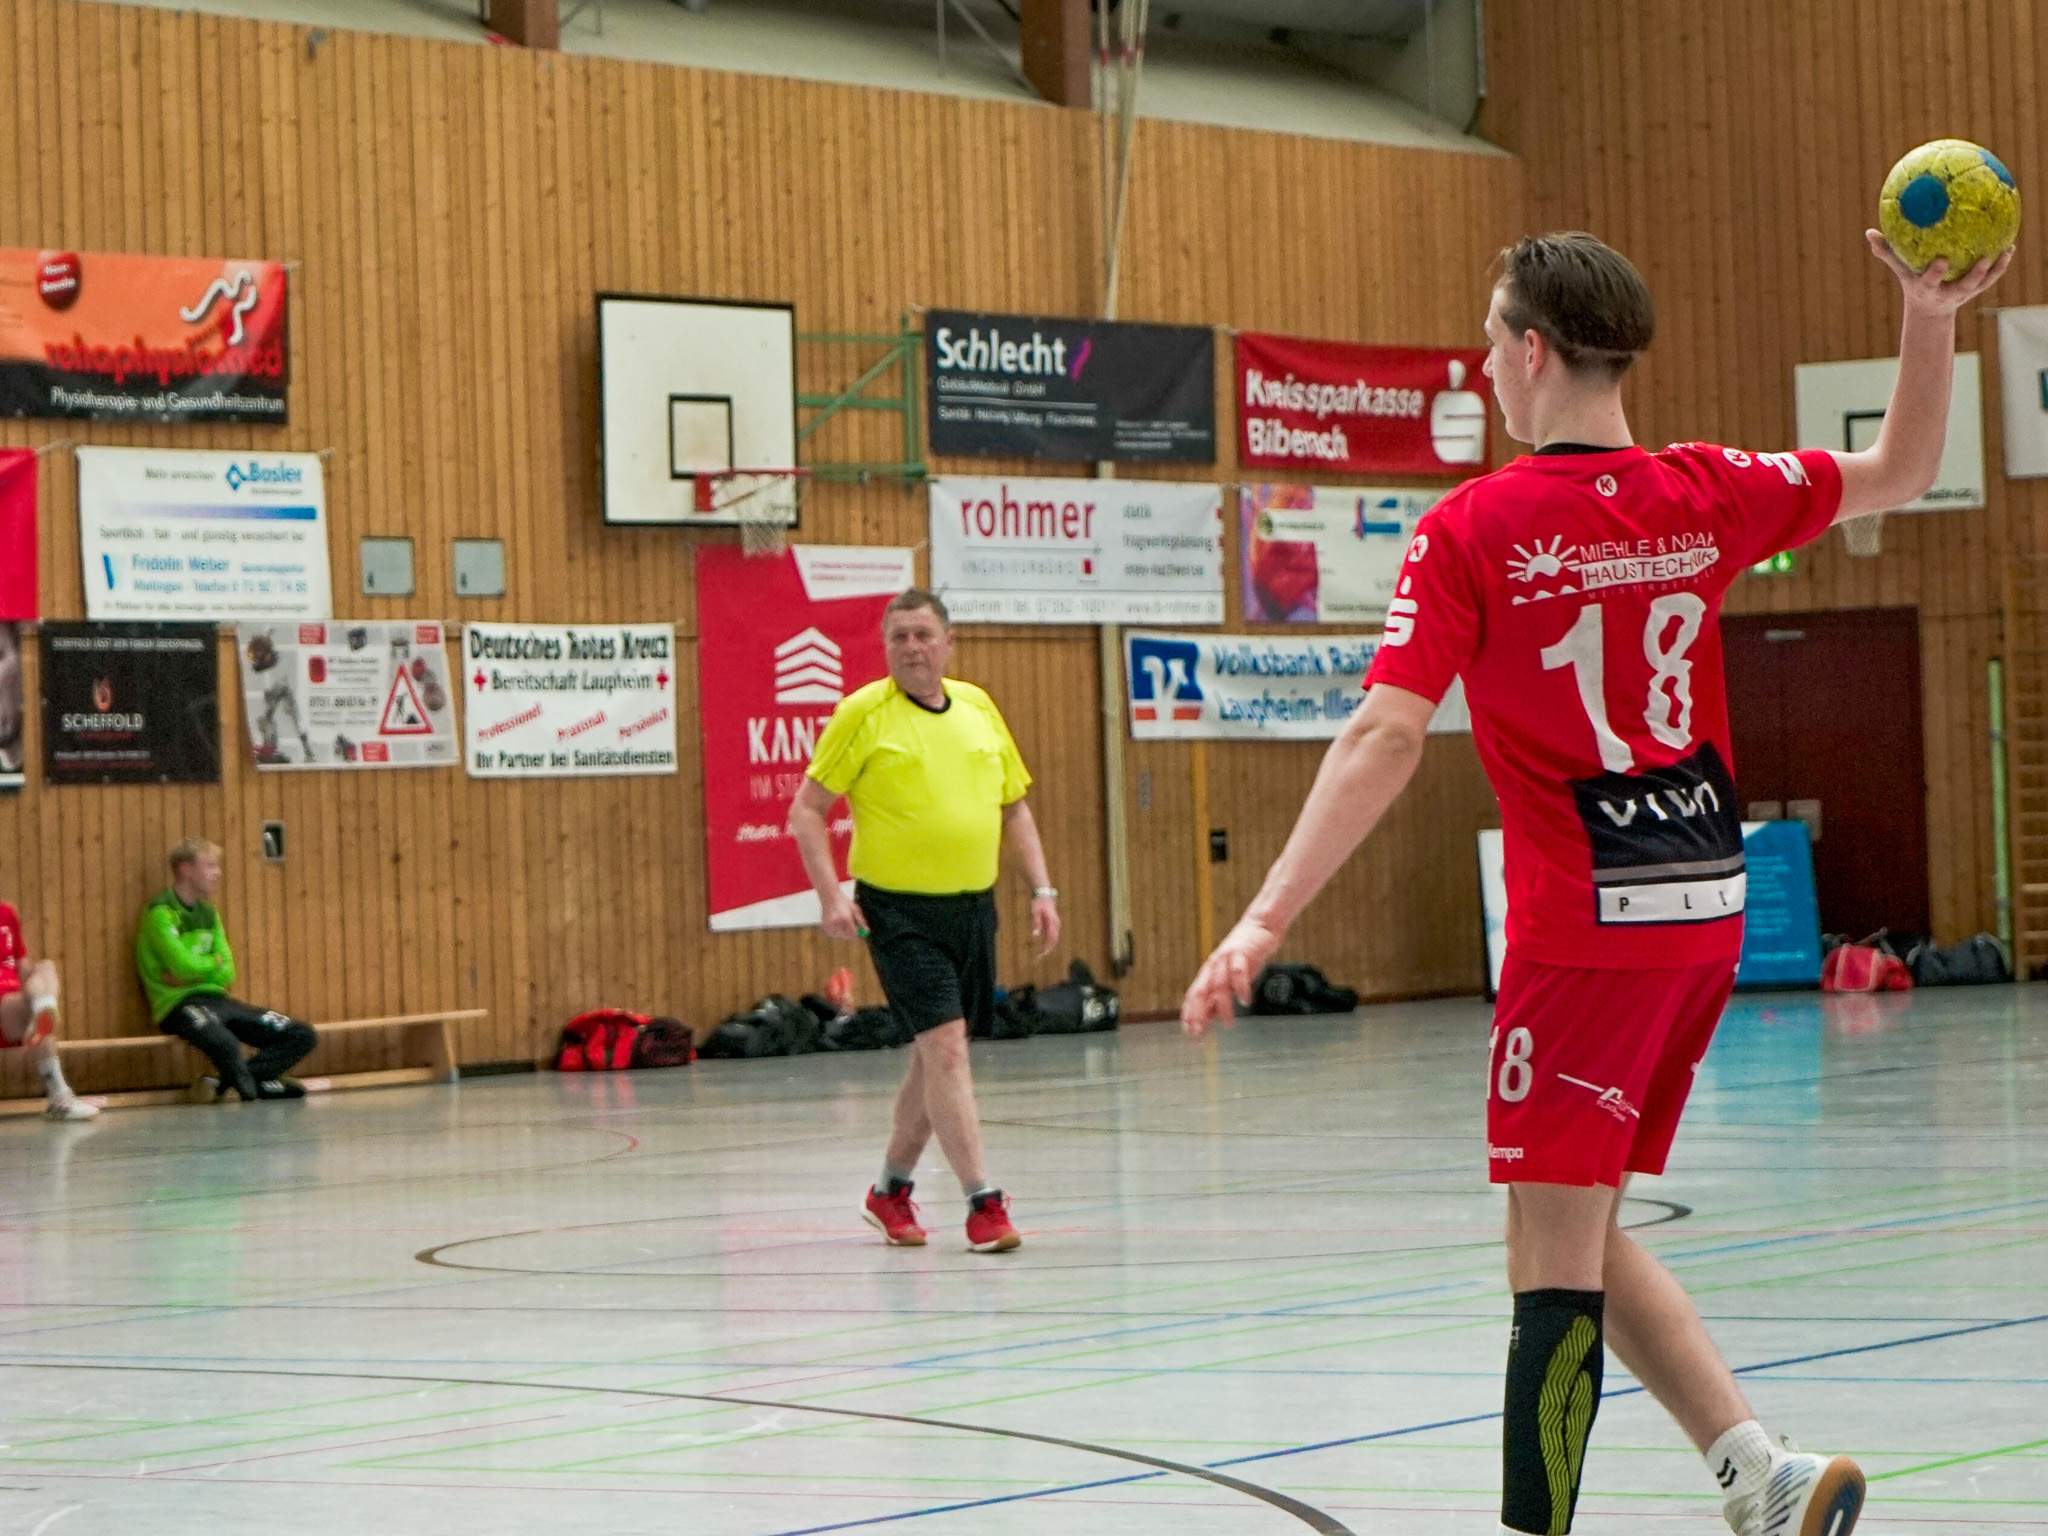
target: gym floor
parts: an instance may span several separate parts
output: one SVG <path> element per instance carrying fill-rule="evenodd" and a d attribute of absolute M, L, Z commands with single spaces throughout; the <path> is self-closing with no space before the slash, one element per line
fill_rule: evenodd
<path fill-rule="evenodd" d="M 933 1153 L 921 1189 L 933 1246 L 889 1251 L 855 1215 L 878 1158 L 900 1052 L 724 1064 L 621 1078 L 521 1077 L 276 1104 L 120 1112 L 84 1128 L 1 1123 L 0 1529 L 30 1536 L 578 1532 L 767 1536 L 888 1526 L 921 1536 L 1016 1533 L 1492 1532 L 1507 1303 L 1498 1238 L 1502 1199 L 1485 1184 L 1479 1121 L 1488 1013 L 1476 1000 L 1378 1007 L 1336 1020 L 1248 1021 L 1215 1045 L 1191 1046 L 1167 1025 L 976 1048 L 993 1171 L 1012 1192 L 1026 1247 L 1000 1258 L 962 1252 L 958 1193 Z M 1860 1457 L 1873 1482 L 1866 1533 L 2048 1532 L 2048 988 L 2005 987 L 1869 999 L 1739 998 L 1703 1071 L 1667 1177 L 1641 1183 L 1627 1217 L 1688 1285 L 1772 1430 Z M 1719 1501 L 1699 1459 L 1611 1359 L 1578 1529 L 1712 1535 Z"/>

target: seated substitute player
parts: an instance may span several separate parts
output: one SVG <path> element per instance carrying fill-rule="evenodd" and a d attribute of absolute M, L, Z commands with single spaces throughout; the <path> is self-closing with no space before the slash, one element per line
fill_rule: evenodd
<path fill-rule="evenodd" d="M 1568 1533 L 1602 1381 L 1603 1338 L 1705 1454 L 1738 1536 L 1848 1536 L 1862 1507 L 1863 1476 L 1852 1460 L 1794 1453 L 1766 1436 L 1677 1280 L 1615 1223 L 1627 1175 L 1662 1172 L 1692 1078 L 1735 981 L 1745 881 L 1716 618 L 1726 590 L 1751 563 L 1818 537 L 1834 520 L 1904 505 L 1934 483 L 1946 431 L 1957 309 L 2001 276 L 2007 257 L 1944 285 L 1940 269 L 1915 277 L 1871 231 L 1870 247 L 1899 277 L 1905 298 L 1898 377 L 1878 440 L 1865 452 L 1754 453 L 1694 443 L 1649 453 L 1634 444 L 1620 398 L 1621 375 L 1652 339 L 1652 300 L 1632 264 L 1585 233 L 1528 238 L 1504 253 L 1486 324 L 1488 363 L 1510 435 L 1536 452 L 1460 487 L 1422 518 L 1405 560 L 1364 701 L 1327 754 L 1292 835 L 1244 917 L 1207 960 L 1183 1002 L 1188 1034 L 1229 1019 L 1294 919 L 1374 826 L 1416 769 L 1429 716 L 1454 677 L 1463 675 L 1478 749 L 1503 810 L 1509 907 L 1508 947 L 1490 1047 L 1487 1118 L 1491 1179 L 1508 1185 L 1507 1263 L 1515 1303 L 1505 1385 L 1503 1532 Z"/>
<path fill-rule="evenodd" d="M 20 918 L 14 906 L 0 901 L 0 1046 L 30 1049 L 45 1090 L 47 1119 L 63 1122 L 86 1122 L 99 1116 L 98 1108 L 77 1098 L 64 1076 L 55 1043 L 59 1006 L 58 976 L 54 963 L 46 958 L 32 963 L 28 957 Z"/>
<path fill-rule="evenodd" d="M 1024 798 L 1031 779 L 997 706 L 982 689 L 944 676 L 955 643 L 945 607 L 936 596 L 913 588 L 890 601 L 882 622 L 889 675 L 844 697 L 821 736 L 788 818 L 807 872 L 821 900 L 823 928 L 833 939 L 865 938 L 889 1002 L 915 1032 L 908 1068 L 898 1093 L 881 1178 L 866 1196 L 863 1215 L 892 1245 L 919 1246 L 927 1241 L 910 1198 L 917 1159 L 935 1135 L 970 1204 L 965 1233 L 972 1251 L 1000 1253 L 1020 1246 L 1002 1192 L 987 1182 L 969 1059 L 969 1021 L 986 1024 L 994 1010 L 996 911 L 993 890 L 1005 838 L 1032 883 L 1031 928 L 1045 955 L 1056 945 L 1061 924 L 1034 820 Z M 850 900 L 837 881 L 825 817 L 844 793 L 855 825 L 849 863 L 857 888 Z"/>
<path fill-rule="evenodd" d="M 223 1100 L 231 1088 L 245 1100 L 303 1098 L 305 1087 L 284 1073 L 313 1050 L 318 1038 L 312 1026 L 275 1011 L 256 1008 L 228 995 L 237 971 L 215 900 L 222 875 L 219 846 L 204 839 L 187 839 L 172 850 L 169 859 L 173 882 L 144 909 L 134 944 L 138 972 L 156 1027 L 188 1041 L 216 1065 L 215 1092 Z M 242 1044 L 257 1047 L 256 1054 L 245 1059 Z"/>

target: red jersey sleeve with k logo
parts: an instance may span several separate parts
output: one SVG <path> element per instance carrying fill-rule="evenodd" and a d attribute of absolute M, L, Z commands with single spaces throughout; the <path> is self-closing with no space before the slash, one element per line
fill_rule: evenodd
<path fill-rule="evenodd" d="M 1823 533 L 1840 503 L 1839 469 L 1825 451 L 1762 454 L 1689 443 L 1653 455 L 1638 449 L 1526 458 L 1461 488 L 1420 522 L 1367 686 L 1385 683 L 1438 699 L 1456 674 L 1464 677 L 1479 751 L 1502 807 L 1509 894 L 1508 941 L 1512 951 L 1551 965 L 1627 968 L 1683 967 L 1739 954 L 1745 879 L 1717 626 L 1724 592 L 1749 563 Z"/>

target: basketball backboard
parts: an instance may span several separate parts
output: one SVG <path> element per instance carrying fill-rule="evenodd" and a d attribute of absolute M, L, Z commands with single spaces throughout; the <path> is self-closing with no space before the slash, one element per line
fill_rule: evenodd
<path fill-rule="evenodd" d="M 647 526 L 735 526 L 744 520 L 738 511 L 698 495 L 697 476 L 739 470 L 786 470 L 796 467 L 795 334 L 791 305 L 599 295 L 598 319 L 604 519 L 608 524 Z M 767 514 L 784 527 L 796 525 L 798 488 L 794 480 L 769 486 Z"/>

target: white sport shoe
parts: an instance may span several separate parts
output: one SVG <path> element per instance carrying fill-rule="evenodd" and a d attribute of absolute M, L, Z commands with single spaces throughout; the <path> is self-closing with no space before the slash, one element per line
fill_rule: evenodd
<path fill-rule="evenodd" d="M 1728 1498 L 1723 1505 L 1727 1522 L 1736 1536 L 1847 1536 L 1854 1529 L 1864 1501 L 1865 1479 L 1858 1465 L 1847 1456 L 1827 1457 L 1796 1452 L 1788 1448 L 1773 1453 L 1770 1471 L 1761 1489 Z"/>
<path fill-rule="evenodd" d="M 76 1097 L 66 1100 L 49 1102 L 44 1112 L 44 1118 L 54 1122 L 78 1123 L 90 1121 L 100 1117 L 100 1108 Z"/>

